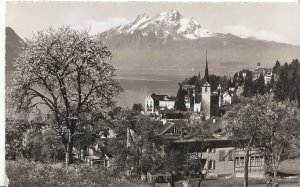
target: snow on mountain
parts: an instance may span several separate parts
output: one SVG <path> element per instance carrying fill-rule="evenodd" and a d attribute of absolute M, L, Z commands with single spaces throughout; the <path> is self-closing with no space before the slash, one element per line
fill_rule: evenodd
<path fill-rule="evenodd" d="M 115 27 L 109 30 L 104 33 L 107 37 L 122 34 L 127 35 L 140 34 L 144 36 L 154 35 L 160 39 L 166 40 L 169 38 L 176 40 L 193 40 L 205 37 L 210 37 L 214 35 L 201 27 L 201 26 L 197 21 L 192 18 L 188 19 L 183 17 L 177 10 L 169 10 L 171 11 L 161 13 L 155 16 L 151 17 L 146 14 L 138 15 L 131 23 Z"/>

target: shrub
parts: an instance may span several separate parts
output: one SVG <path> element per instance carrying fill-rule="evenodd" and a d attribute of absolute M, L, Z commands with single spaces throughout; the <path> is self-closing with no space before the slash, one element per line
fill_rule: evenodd
<path fill-rule="evenodd" d="M 124 178 L 120 179 L 115 178 L 109 175 L 103 168 L 99 167 L 90 167 L 86 164 L 71 165 L 68 169 L 61 163 L 51 164 L 47 163 L 35 162 L 30 162 L 23 160 L 19 160 L 17 161 L 6 161 L 6 170 L 11 186 L 68 186 L 95 186 L 104 187 L 108 186 L 119 187 L 130 186 L 134 187 L 141 186 L 150 186 L 147 184 L 143 184 L 138 181 L 130 181 Z"/>

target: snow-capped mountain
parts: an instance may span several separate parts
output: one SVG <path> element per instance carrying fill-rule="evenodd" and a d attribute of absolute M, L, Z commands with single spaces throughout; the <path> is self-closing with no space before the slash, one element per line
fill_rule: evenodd
<path fill-rule="evenodd" d="M 151 35 L 163 40 L 171 39 L 176 40 L 193 40 L 213 36 L 214 34 L 209 32 L 201 27 L 200 23 L 196 21 L 196 20 L 192 18 L 188 19 L 183 17 L 177 10 L 169 10 L 171 11 L 161 13 L 155 16 L 151 17 L 146 14 L 143 14 L 136 17 L 130 24 L 120 25 L 111 29 L 104 33 L 107 37 L 111 37 L 117 35 L 134 35 L 151 36 Z"/>

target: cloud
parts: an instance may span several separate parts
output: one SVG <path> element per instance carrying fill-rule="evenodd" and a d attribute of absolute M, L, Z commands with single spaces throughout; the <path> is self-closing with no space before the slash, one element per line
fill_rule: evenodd
<path fill-rule="evenodd" d="M 242 37 L 254 37 L 258 39 L 272 41 L 279 42 L 283 42 L 284 40 L 282 36 L 276 33 L 264 30 L 260 30 L 256 31 L 250 29 L 242 25 L 227 25 L 223 27 L 225 31 L 226 31 L 234 35 L 236 35 Z"/>
<path fill-rule="evenodd" d="M 91 28 L 90 33 L 91 34 L 96 34 L 107 30 L 113 27 L 123 24 L 129 23 L 129 21 L 127 18 L 123 17 L 115 17 L 113 18 L 108 18 L 107 20 L 99 21 L 98 21 L 91 19 L 86 20 L 82 26 L 75 26 L 74 28 L 78 29 L 87 28 Z"/>

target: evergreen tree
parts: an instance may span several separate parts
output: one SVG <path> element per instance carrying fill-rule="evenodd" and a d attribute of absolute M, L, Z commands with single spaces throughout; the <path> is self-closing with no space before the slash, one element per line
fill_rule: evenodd
<path fill-rule="evenodd" d="M 266 88 L 264 80 L 264 76 L 263 75 L 259 75 L 261 76 L 255 81 L 254 86 L 254 93 L 262 95 L 264 95 L 266 91 Z"/>
<path fill-rule="evenodd" d="M 274 67 L 273 68 L 273 73 L 275 74 L 279 74 L 281 66 L 279 61 L 277 60 Z"/>
<path fill-rule="evenodd" d="M 182 111 L 186 111 L 186 107 L 184 101 L 185 92 L 184 91 L 182 88 L 182 84 L 179 84 L 179 89 L 177 93 L 177 95 L 175 101 L 175 109 L 178 110 Z"/>
<path fill-rule="evenodd" d="M 254 88 L 252 77 L 248 74 L 245 79 L 244 89 L 243 94 L 244 97 L 249 97 L 253 96 L 253 86 Z"/>

